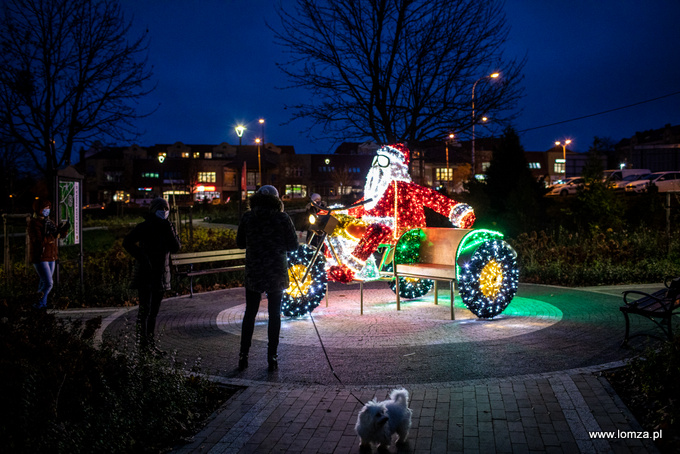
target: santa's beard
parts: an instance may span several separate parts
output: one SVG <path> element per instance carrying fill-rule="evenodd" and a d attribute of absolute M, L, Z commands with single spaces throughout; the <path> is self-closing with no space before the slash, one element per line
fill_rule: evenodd
<path fill-rule="evenodd" d="M 364 208 L 368 210 L 373 209 L 382 197 L 389 186 L 393 181 L 410 181 L 407 168 L 404 166 L 393 165 L 388 167 L 374 166 L 370 168 L 366 179 L 366 183 L 364 189 L 364 199 L 367 200 L 371 199 L 371 201 L 365 204 Z"/>

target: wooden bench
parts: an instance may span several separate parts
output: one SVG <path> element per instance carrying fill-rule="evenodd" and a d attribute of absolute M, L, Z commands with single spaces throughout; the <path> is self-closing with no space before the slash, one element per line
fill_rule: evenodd
<path fill-rule="evenodd" d="M 629 338 L 646 333 L 641 333 L 629 337 L 630 329 L 629 314 L 634 314 L 643 316 L 654 322 L 664 333 L 667 339 L 671 341 L 673 337 L 672 330 L 672 318 L 680 309 L 680 296 L 671 291 L 669 296 L 669 290 L 670 284 L 668 280 L 665 282 L 666 288 L 657 291 L 651 294 L 639 291 L 633 290 L 623 292 L 623 298 L 625 305 L 620 307 L 620 311 L 624 314 L 626 324 L 626 328 L 624 340 L 621 346 L 627 346 Z M 638 298 L 633 301 L 628 300 L 632 298 Z"/>
<path fill-rule="evenodd" d="M 218 273 L 244 270 L 246 265 L 242 263 L 234 265 L 214 267 L 197 270 L 194 270 L 194 264 L 205 263 L 212 264 L 220 262 L 241 262 L 245 260 L 245 249 L 230 249 L 228 250 L 222 250 L 199 252 L 183 253 L 171 254 L 171 262 L 175 270 L 176 276 L 188 276 L 190 279 L 190 297 L 193 297 L 193 277 L 197 276 Z"/>
<path fill-rule="evenodd" d="M 437 281 L 448 281 L 450 286 L 451 320 L 455 320 L 454 305 L 454 292 L 457 279 L 456 259 L 458 246 L 471 229 L 463 229 L 424 227 L 422 231 L 419 253 L 418 263 L 402 264 L 394 264 L 394 275 L 397 280 L 397 310 L 400 310 L 399 277 L 408 277 L 434 280 L 434 303 L 438 305 L 438 288 Z M 401 237 L 395 248 L 399 248 L 401 241 Z"/>

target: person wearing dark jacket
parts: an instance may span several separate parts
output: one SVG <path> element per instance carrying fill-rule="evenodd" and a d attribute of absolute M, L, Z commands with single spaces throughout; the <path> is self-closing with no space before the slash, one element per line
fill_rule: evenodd
<path fill-rule="evenodd" d="M 168 219 L 169 213 L 169 204 L 165 199 L 158 197 L 153 200 L 150 205 L 150 213 L 145 216 L 145 220 L 124 237 L 123 248 L 135 258 L 134 273 L 131 288 L 138 289 L 139 305 L 137 323 L 138 334 L 141 348 L 150 350 L 155 353 L 164 353 L 155 346 L 154 339 L 156 320 L 165 291 L 171 289 L 170 254 L 179 251 L 181 244 L 174 227 Z"/>
<path fill-rule="evenodd" d="M 70 225 L 67 220 L 57 227 L 49 217 L 51 209 L 51 202 L 43 198 L 36 198 L 33 204 L 34 213 L 28 223 L 27 230 L 29 242 L 29 257 L 40 279 L 36 300 L 34 307 L 40 309 L 47 309 L 47 297 L 53 287 L 53 275 L 58 255 L 58 239 L 65 237 L 68 232 Z"/>
<path fill-rule="evenodd" d="M 281 306 L 283 291 L 289 286 L 287 252 L 296 250 L 298 246 L 297 235 L 292 220 L 285 212 L 277 190 L 273 186 L 264 185 L 249 199 L 250 210 L 244 213 L 238 228 L 236 241 L 239 248 L 246 248 L 245 280 L 246 306 L 242 327 L 241 342 L 238 368 L 243 371 L 248 365 L 248 356 L 253 334 L 255 320 L 259 307 L 262 293 L 267 293 L 269 318 L 268 325 L 268 364 L 270 372 L 278 368 L 278 348 L 281 323 Z"/>

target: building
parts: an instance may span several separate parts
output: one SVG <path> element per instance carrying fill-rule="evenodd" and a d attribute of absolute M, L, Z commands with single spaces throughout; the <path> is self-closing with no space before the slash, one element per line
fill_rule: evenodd
<path fill-rule="evenodd" d="M 216 145 L 176 143 L 172 144 L 158 144 L 147 147 L 132 145 L 128 147 L 106 147 L 98 145 L 82 152 L 78 170 L 85 175 L 84 205 L 103 205 L 115 202 L 146 205 L 156 196 L 162 196 L 179 205 L 203 203 L 219 204 L 239 199 L 242 185 L 247 189 L 245 194 L 254 192 L 261 184 L 275 185 L 285 200 L 308 198 L 311 193 L 318 193 L 326 200 L 334 199 L 349 203 L 362 197 L 365 179 L 379 145 L 373 142 L 356 143 L 346 142 L 340 145 L 334 154 L 296 154 L 293 146 L 258 145 L 232 145 L 226 142 Z M 450 193 L 462 191 L 464 182 L 469 178 L 471 166 L 471 142 L 437 141 L 432 140 L 411 148 L 410 169 L 413 181 L 424 186 L 443 189 Z M 544 152 L 526 152 L 527 163 L 535 178 L 551 183 L 576 170 L 577 154 L 566 150 L 566 164 L 561 147 L 556 147 Z M 475 159 L 476 175 L 481 175 L 488 169 L 494 152 L 501 142 L 499 138 L 481 138 L 475 140 Z"/>
<path fill-rule="evenodd" d="M 165 197 L 180 205 L 200 203 L 223 203 L 238 196 L 241 186 L 245 186 L 247 191 L 252 192 L 261 184 L 280 186 L 285 179 L 280 171 L 281 155 L 295 155 L 293 146 L 275 146 L 269 143 L 263 146 L 251 145 L 238 146 L 225 143 L 217 145 L 189 145 L 178 142 L 171 145 L 159 144 L 144 148 L 138 145 L 126 147 L 105 147 L 98 145 L 82 153 L 78 168 L 85 176 L 84 205 L 118 202 L 145 205 L 156 196 Z"/>
<path fill-rule="evenodd" d="M 668 123 L 663 128 L 641 132 L 636 132 L 634 136 L 620 141 L 615 147 L 616 154 L 608 161 L 608 168 L 619 168 L 623 165 L 628 168 L 649 169 L 653 172 L 680 170 L 680 125 L 672 126 Z"/>

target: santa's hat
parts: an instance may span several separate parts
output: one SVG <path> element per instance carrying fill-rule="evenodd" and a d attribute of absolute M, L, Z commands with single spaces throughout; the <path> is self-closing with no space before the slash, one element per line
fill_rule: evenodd
<path fill-rule="evenodd" d="M 407 166 L 409 165 L 410 157 L 410 152 L 405 145 L 400 143 L 401 144 L 385 145 L 377 150 L 377 154 L 382 154 L 400 161 Z"/>

